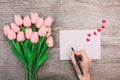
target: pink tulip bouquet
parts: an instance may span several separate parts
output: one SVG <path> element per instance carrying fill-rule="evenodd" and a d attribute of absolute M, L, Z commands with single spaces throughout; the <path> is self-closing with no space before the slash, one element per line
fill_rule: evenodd
<path fill-rule="evenodd" d="M 5 25 L 3 29 L 3 32 L 5 36 L 5 39 L 9 42 L 11 50 L 12 50 L 14 54 L 22 63 L 23 64 L 26 71 L 26 80 L 38 80 L 37 72 L 42 63 L 46 61 L 48 58 L 49 57 L 48 50 L 51 46 L 52 48 L 54 44 L 53 39 L 51 35 L 51 26 L 53 22 L 53 18 L 49 16 L 45 19 L 44 19 L 37 14 L 39 13 L 31 13 L 31 15 L 30 16 L 26 16 L 23 18 L 19 15 L 15 15 L 14 18 L 14 22 L 9 25 Z"/>

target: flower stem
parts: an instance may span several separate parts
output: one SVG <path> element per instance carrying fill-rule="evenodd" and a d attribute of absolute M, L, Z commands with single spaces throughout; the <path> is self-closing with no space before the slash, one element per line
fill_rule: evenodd
<path fill-rule="evenodd" d="M 35 72 L 30 69 L 25 68 L 26 72 L 26 80 L 38 80 L 37 72 Z"/>

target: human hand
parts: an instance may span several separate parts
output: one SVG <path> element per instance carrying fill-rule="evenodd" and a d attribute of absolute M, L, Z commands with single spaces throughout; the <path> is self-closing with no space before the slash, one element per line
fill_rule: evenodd
<path fill-rule="evenodd" d="M 70 57 L 74 67 L 79 79 L 82 80 L 91 80 L 91 77 L 89 72 L 89 68 L 92 61 L 91 60 L 87 55 L 85 52 L 85 51 L 80 50 L 82 51 L 74 52 L 72 50 Z M 75 59 L 75 55 L 80 56 L 78 57 L 82 56 L 82 61 L 78 61 L 81 62 L 78 64 L 80 64 L 84 74 L 83 76 L 80 71 L 77 63 Z"/>

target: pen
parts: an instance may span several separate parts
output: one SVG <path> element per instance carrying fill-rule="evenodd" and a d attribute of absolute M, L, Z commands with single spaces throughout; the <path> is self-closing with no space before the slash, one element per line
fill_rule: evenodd
<path fill-rule="evenodd" d="M 82 56 L 78 56 L 75 54 L 75 59 L 79 68 L 82 75 L 84 75 L 83 72 L 83 70 L 82 69 L 79 61 L 82 61 Z M 74 51 L 73 47 L 71 47 L 71 50 L 75 53 L 75 49 Z"/>

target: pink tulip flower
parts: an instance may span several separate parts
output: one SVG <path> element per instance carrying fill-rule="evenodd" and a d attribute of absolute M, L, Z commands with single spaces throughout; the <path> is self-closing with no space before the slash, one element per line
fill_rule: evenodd
<path fill-rule="evenodd" d="M 16 25 L 19 26 L 23 24 L 23 21 L 21 16 L 19 15 L 15 15 L 14 18 Z"/>
<path fill-rule="evenodd" d="M 51 34 L 51 28 L 47 28 L 47 36 L 45 37 L 49 37 Z"/>
<path fill-rule="evenodd" d="M 44 36 L 48 37 L 51 35 L 51 28 L 47 28 L 44 26 L 42 26 L 38 31 L 38 35 L 40 36 Z M 46 35 L 47 33 L 47 36 Z"/>
<path fill-rule="evenodd" d="M 33 43 L 37 43 L 39 39 L 38 33 L 37 32 L 33 32 L 33 34 L 31 36 L 30 41 Z"/>
<path fill-rule="evenodd" d="M 48 47 L 53 47 L 54 46 L 54 42 L 52 37 L 51 36 L 47 38 L 46 42 L 48 45 Z"/>
<path fill-rule="evenodd" d="M 41 28 L 44 23 L 44 22 L 43 18 L 38 18 L 37 23 L 36 21 L 36 26 L 37 28 Z"/>
<path fill-rule="evenodd" d="M 13 40 L 16 39 L 16 33 L 12 30 L 10 29 L 8 32 L 8 38 L 9 40 Z"/>
<path fill-rule="evenodd" d="M 25 27 L 30 27 L 31 25 L 31 21 L 29 16 L 25 16 L 23 20 L 23 23 Z"/>
<path fill-rule="evenodd" d="M 19 33 L 18 31 L 17 38 L 18 43 L 19 42 L 23 42 L 25 39 L 25 37 L 24 32 L 20 31 Z"/>
<path fill-rule="evenodd" d="M 38 13 L 31 13 L 31 21 L 33 24 L 37 24 L 36 23 L 39 17 Z"/>
<path fill-rule="evenodd" d="M 53 22 L 53 18 L 49 16 L 45 19 L 45 23 L 44 23 L 46 27 L 50 28 Z"/>
<path fill-rule="evenodd" d="M 42 26 L 38 31 L 38 35 L 41 36 L 45 36 L 47 32 L 47 28 L 44 26 Z"/>
<path fill-rule="evenodd" d="M 5 36 L 8 36 L 8 32 L 10 29 L 9 25 L 7 25 L 3 27 L 3 32 Z"/>
<path fill-rule="evenodd" d="M 25 35 L 27 39 L 31 39 L 30 38 L 33 32 L 31 28 L 26 28 L 26 30 Z"/>
<path fill-rule="evenodd" d="M 14 23 L 9 24 L 11 25 L 11 29 L 16 33 L 20 31 L 20 27 L 19 27 Z"/>

